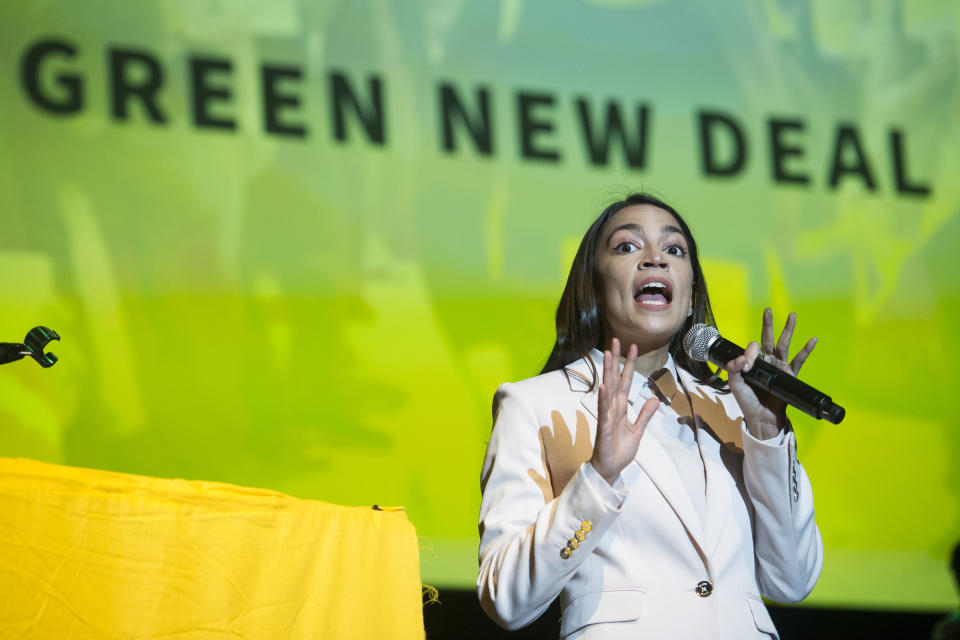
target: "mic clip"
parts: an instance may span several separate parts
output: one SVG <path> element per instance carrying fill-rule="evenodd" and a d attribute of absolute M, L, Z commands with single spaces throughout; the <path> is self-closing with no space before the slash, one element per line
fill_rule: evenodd
<path fill-rule="evenodd" d="M 26 336 L 23 343 L 0 343 L 0 364 L 16 361 L 26 356 L 31 356 L 44 368 L 49 368 L 58 361 L 57 356 L 44 350 L 51 340 L 60 340 L 60 336 L 53 330 L 43 326 L 37 326 L 30 330 Z"/>

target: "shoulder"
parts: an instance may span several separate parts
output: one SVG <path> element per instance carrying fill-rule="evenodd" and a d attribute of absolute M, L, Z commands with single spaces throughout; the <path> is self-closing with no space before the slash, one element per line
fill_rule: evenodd
<path fill-rule="evenodd" d="M 589 393 L 594 374 L 590 367 L 590 362 L 585 357 L 561 368 L 519 381 L 501 384 L 497 391 L 497 396 L 506 393 L 515 393 L 536 395 L 542 393 L 550 393 L 567 391 L 577 393 Z"/>
<path fill-rule="evenodd" d="M 553 403 L 562 402 L 564 398 L 578 401 L 585 395 L 589 393 L 593 374 L 586 359 L 581 359 L 561 369 L 548 372 L 529 378 L 514 382 L 503 383 L 498 388 L 494 397 L 493 409 L 495 418 L 503 404 L 529 404 L 529 410 L 534 411 L 546 401 Z"/>

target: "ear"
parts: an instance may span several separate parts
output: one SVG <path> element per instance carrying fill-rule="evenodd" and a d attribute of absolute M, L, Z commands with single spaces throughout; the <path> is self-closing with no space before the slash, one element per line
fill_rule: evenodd
<path fill-rule="evenodd" d="M 691 304 L 688 309 L 688 311 L 687 316 L 689 317 L 693 315 L 693 311 L 692 304 Z"/>

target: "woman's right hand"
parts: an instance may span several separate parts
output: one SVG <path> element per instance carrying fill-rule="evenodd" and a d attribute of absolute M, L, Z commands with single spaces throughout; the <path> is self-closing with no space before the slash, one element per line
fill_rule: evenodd
<path fill-rule="evenodd" d="M 604 351 L 603 377 L 598 396 L 598 423 L 591 464 L 607 483 L 613 486 L 622 470 L 635 458 L 641 438 L 648 422 L 659 406 L 659 400 L 651 398 L 646 401 L 634 422 L 627 417 L 628 395 L 632 383 L 637 351 L 636 345 L 630 346 L 622 372 L 617 370 L 620 359 L 620 344 L 618 339 L 613 338 L 610 351 Z"/>

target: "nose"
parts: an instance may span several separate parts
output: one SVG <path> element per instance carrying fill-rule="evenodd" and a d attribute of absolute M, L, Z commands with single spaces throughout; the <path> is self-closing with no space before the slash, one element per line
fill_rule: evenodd
<path fill-rule="evenodd" d="M 638 269 L 663 268 L 667 268 L 667 263 L 664 259 L 658 247 L 653 246 L 648 248 L 644 253 L 641 260 L 638 265 Z"/>

